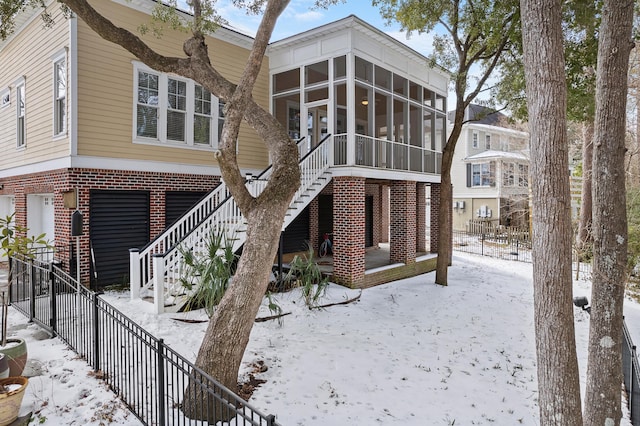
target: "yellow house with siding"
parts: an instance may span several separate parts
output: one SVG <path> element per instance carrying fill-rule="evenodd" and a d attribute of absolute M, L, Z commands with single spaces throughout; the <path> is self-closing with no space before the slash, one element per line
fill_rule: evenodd
<path fill-rule="evenodd" d="M 45 29 L 37 10 L 20 15 L 13 35 L 0 43 L 0 145 L 4 154 L 0 159 L 0 214 L 15 213 L 16 223 L 28 227 L 33 235 L 44 232 L 56 245 L 56 257 L 74 274 L 78 257 L 81 282 L 99 286 L 139 281 L 144 288 L 152 274 L 141 269 L 150 267 L 151 250 L 132 261 L 128 250 L 144 252 L 155 240 L 164 250 L 190 233 L 184 226 L 209 218 L 211 210 L 197 210 L 217 188 L 222 188 L 219 168 L 214 156 L 224 119 L 223 103 L 194 81 L 150 69 L 121 47 L 103 40 L 78 18 L 65 18 L 57 2 L 49 1 L 47 7 L 56 24 Z M 300 139 L 301 169 L 315 176 L 300 193 L 283 225 L 283 251 L 300 252 L 307 240 L 316 250 L 325 233 L 333 233 L 335 281 L 362 287 L 424 271 L 417 254 L 437 249 L 437 234 L 433 224 L 437 216 L 441 153 L 446 137 L 446 101 L 448 74 L 414 51 L 356 17 L 352 16 L 271 44 L 252 97 L 279 118 L 293 139 Z M 238 80 L 254 39 L 222 26 L 207 38 L 212 64 L 230 81 Z M 150 21 L 156 2 L 149 0 L 114 0 L 94 2 L 93 7 L 118 25 L 135 32 L 141 23 Z M 244 124 L 239 135 L 238 159 L 241 171 L 256 176 L 269 165 L 267 149 L 251 128 Z M 365 273 L 365 249 L 378 247 L 382 243 L 390 243 L 389 264 L 402 265 L 401 272 Z M 181 56 L 185 34 L 166 31 L 161 39 L 146 34 L 140 38 L 164 55 Z M 72 235 L 71 217 L 76 210 L 83 215 L 82 235 Z M 313 152 L 325 167 L 319 172 L 306 167 Z M 425 211 L 429 195 L 432 222 L 430 238 Z"/>

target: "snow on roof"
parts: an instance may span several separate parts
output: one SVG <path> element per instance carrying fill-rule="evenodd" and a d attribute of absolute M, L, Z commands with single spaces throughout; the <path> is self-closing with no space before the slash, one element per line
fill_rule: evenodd
<path fill-rule="evenodd" d="M 466 161 L 471 161 L 493 159 L 518 160 L 523 161 L 529 161 L 529 157 L 528 154 L 522 151 L 506 151 L 488 150 L 483 152 L 470 156 L 464 159 Z"/>

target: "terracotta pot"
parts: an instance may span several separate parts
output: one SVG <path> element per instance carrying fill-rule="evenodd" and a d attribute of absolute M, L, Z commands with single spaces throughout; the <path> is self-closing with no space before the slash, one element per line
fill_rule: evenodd
<path fill-rule="evenodd" d="M 27 358 L 27 346 L 24 339 L 14 338 L 12 339 L 7 339 L 7 345 L 4 347 L 0 347 L 0 353 L 4 353 L 8 362 L 10 371 L 9 377 L 21 376 L 26 364 Z"/>
<path fill-rule="evenodd" d="M 22 400 L 24 396 L 24 392 L 28 384 L 28 379 L 24 377 L 8 377 L 10 378 L 0 379 L 0 388 L 8 389 L 8 392 L 4 393 L 0 393 L 0 426 L 6 426 L 12 423 L 18 417 Z"/>
<path fill-rule="evenodd" d="M 0 352 L 0 379 L 9 377 L 10 370 L 9 367 L 7 358 L 5 354 Z"/>

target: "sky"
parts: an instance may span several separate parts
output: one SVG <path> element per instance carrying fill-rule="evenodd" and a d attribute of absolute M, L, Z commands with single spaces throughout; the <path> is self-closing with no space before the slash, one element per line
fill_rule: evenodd
<path fill-rule="evenodd" d="M 431 52 L 431 37 L 425 34 L 421 35 L 414 34 L 409 39 L 397 23 L 388 24 L 380 15 L 378 8 L 371 6 L 370 0 L 349 0 L 332 6 L 327 9 L 321 9 L 313 8 L 313 0 L 292 0 L 280 17 L 277 23 L 271 41 L 277 41 L 302 32 L 333 22 L 351 15 L 356 16 L 426 56 Z M 254 36 L 259 23 L 260 16 L 248 15 L 243 11 L 233 6 L 230 0 L 217 0 L 218 13 L 228 21 L 231 28 L 246 34 Z M 185 7 L 185 0 L 180 0 L 181 7 Z"/>
<path fill-rule="evenodd" d="M 267 381 L 256 389 L 249 403 L 265 414 L 275 414 L 281 426 L 332 426 L 513 425 L 538 426 L 539 420 L 531 264 L 455 252 L 449 272 L 449 286 L 434 285 L 435 272 L 429 273 L 363 290 L 358 302 L 311 310 L 305 308 L 299 289 L 274 296 L 286 315 L 282 321 L 259 322 L 254 325 L 241 369 L 244 375 L 263 362 L 267 369 L 255 377 Z M 10 308 L 9 335 L 25 338 L 28 344 L 30 381 L 21 409 L 23 414 L 29 411 L 36 413 L 36 424 L 90 426 L 104 424 L 136 426 L 141 424 L 106 387 L 91 374 L 90 368 L 57 339 L 50 339 L 34 324 L 29 324 L 25 317 Z M 102 297 L 157 337 L 192 361 L 205 333 L 206 323 L 187 323 L 174 318 L 197 320 L 207 318 L 202 311 L 156 315 L 152 313 L 152 304 L 141 300 L 131 301 L 128 292 L 108 292 Z M 583 393 L 585 388 L 589 319 L 585 311 L 574 307 L 577 354 Z M 625 303 L 625 317 L 635 341 L 640 343 L 640 305 L 628 299 Z M 331 284 L 320 303 L 340 302 L 358 295 L 359 291 Z M 580 280 L 573 282 L 573 296 L 590 296 L 590 281 Z M 264 300 L 257 317 L 271 315 Z M 620 426 L 631 426 L 628 418 Z"/>

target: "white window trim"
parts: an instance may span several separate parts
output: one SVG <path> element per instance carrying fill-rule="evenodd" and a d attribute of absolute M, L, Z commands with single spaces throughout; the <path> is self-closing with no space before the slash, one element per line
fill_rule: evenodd
<path fill-rule="evenodd" d="M 26 123 L 27 102 L 26 101 L 26 80 L 23 76 L 15 82 L 16 96 L 15 124 L 16 126 L 16 150 L 22 150 L 26 149 L 27 142 L 26 133 L 27 126 Z M 20 87 L 23 87 L 24 97 L 24 112 L 22 124 L 23 128 L 23 139 L 22 144 L 19 144 L 19 140 L 18 138 L 20 133 L 18 127 L 18 122 L 20 109 L 20 105 L 19 90 Z"/>
<path fill-rule="evenodd" d="M 491 148 L 491 134 L 485 134 L 485 149 L 490 150 Z"/>
<path fill-rule="evenodd" d="M 133 60 L 134 83 L 133 88 L 132 135 L 132 143 L 169 147 L 176 147 L 199 150 L 214 151 L 218 149 L 218 128 L 219 118 L 217 113 L 219 102 L 217 97 L 211 94 L 211 112 L 210 141 L 209 145 L 194 143 L 193 136 L 193 129 L 195 109 L 194 101 L 195 97 L 195 82 L 189 79 L 156 71 L 142 63 Z M 159 77 L 158 86 L 158 121 L 157 138 L 150 138 L 137 135 L 138 72 L 145 72 L 154 74 Z M 187 83 L 186 127 L 185 132 L 185 142 L 171 140 L 167 139 L 168 82 L 169 78 Z"/>
<path fill-rule="evenodd" d="M 69 121 L 69 79 L 67 54 L 66 49 L 52 57 L 53 69 L 53 115 L 52 120 L 53 126 L 53 139 L 55 140 L 64 138 L 68 135 Z M 57 90 L 57 67 L 60 62 L 63 62 L 65 67 L 66 85 L 65 84 L 66 89 L 64 99 L 65 99 L 64 106 L 65 110 L 64 123 L 64 128 L 57 132 L 58 101 Z"/>
<path fill-rule="evenodd" d="M 6 88 L 1 90 L 0 93 L 0 108 L 5 108 L 9 107 L 11 103 L 10 88 Z"/>
<path fill-rule="evenodd" d="M 479 142 L 478 144 L 479 139 L 479 135 L 478 132 L 474 131 L 472 133 L 472 148 L 478 148 Z"/>

